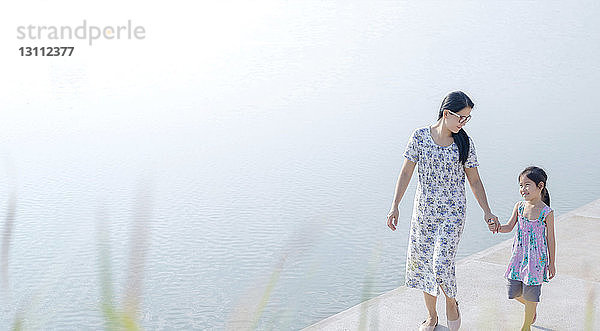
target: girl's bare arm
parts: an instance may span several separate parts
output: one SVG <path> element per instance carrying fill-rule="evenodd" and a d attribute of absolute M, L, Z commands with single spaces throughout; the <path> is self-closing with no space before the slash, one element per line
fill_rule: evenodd
<path fill-rule="evenodd" d="M 549 257 L 548 258 L 548 262 L 550 274 L 549 273 L 550 278 L 553 278 L 555 274 L 555 258 L 556 244 L 555 240 L 554 221 L 554 213 L 550 212 L 546 217 L 546 224 L 547 230 L 546 232 L 548 248 Z"/>
<path fill-rule="evenodd" d="M 519 203 L 516 203 L 513 209 L 513 211 L 510 219 L 508 223 L 500 226 L 498 230 L 498 232 L 503 233 L 510 233 L 513 229 L 516 224 L 517 220 L 517 216 Z"/>

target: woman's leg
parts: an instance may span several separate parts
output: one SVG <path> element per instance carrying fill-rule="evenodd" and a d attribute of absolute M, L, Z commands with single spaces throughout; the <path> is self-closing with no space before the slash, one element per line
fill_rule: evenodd
<path fill-rule="evenodd" d="M 450 218 L 443 221 L 443 225 L 441 228 L 445 230 L 439 232 L 440 236 L 436 242 L 435 257 L 435 272 L 438 277 L 437 279 L 438 285 L 442 290 L 446 299 L 446 314 L 448 321 L 455 321 L 459 319 L 459 314 L 456 300 L 455 299 L 457 290 L 456 286 L 455 265 L 455 259 L 464 226 L 465 219 L 463 213 L 463 217 Z"/>
<path fill-rule="evenodd" d="M 459 317 L 457 306 L 457 301 L 453 298 L 449 297 L 444 290 L 443 287 L 440 286 L 446 298 L 446 313 L 448 320 L 453 321 L 457 320 Z"/>
<path fill-rule="evenodd" d="M 426 292 L 423 292 L 426 306 L 429 316 L 426 322 L 425 321 L 425 325 L 429 325 L 432 326 L 436 324 L 437 322 L 437 314 L 436 307 L 437 297 L 430 294 Z"/>

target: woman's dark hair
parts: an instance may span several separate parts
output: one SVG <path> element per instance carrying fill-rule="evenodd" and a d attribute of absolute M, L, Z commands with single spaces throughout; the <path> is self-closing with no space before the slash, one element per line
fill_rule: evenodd
<path fill-rule="evenodd" d="M 543 169 L 535 166 L 531 166 L 524 169 L 521 173 L 518 178 L 520 179 L 524 175 L 535 183 L 539 188 L 539 183 L 543 181 L 544 185 L 541 194 L 542 201 L 548 206 L 550 206 L 550 199 L 549 194 L 547 188 L 547 175 Z"/>
<path fill-rule="evenodd" d="M 473 108 L 474 104 L 470 98 L 462 91 L 453 91 L 446 95 L 442 102 L 439 113 L 438 120 L 443 117 L 443 111 L 447 109 L 455 113 L 467 107 Z M 452 133 L 453 139 L 459 150 L 459 160 L 464 165 L 468 157 L 470 146 L 469 137 L 462 127 L 458 133 Z"/>

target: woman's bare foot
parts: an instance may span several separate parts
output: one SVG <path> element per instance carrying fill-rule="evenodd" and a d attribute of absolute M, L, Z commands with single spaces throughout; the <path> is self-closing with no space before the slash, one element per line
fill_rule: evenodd
<path fill-rule="evenodd" d="M 453 321 L 458 319 L 459 317 L 458 309 L 457 308 L 457 304 L 456 300 L 452 300 L 450 303 L 448 299 L 446 302 L 446 312 L 447 318 L 449 321 Z"/>
<path fill-rule="evenodd" d="M 433 316 L 435 317 L 430 316 L 421 324 L 424 326 L 436 326 L 438 322 L 438 316 Z"/>

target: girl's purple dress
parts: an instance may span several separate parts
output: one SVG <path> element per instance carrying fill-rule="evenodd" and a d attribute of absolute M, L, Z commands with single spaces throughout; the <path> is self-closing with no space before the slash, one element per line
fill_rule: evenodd
<path fill-rule="evenodd" d="M 523 216 L 524 202 L 520 202 L 518 209 L 518 226 L 515 234 L 512 252 L 512 256 L 505 275 L 506 278 L 521 281 L 526 285 L 539 285 L 543 282 L 548 282 L 547 272 L 548 258 L 548 253 L 546 237 L 546 227 L 545 218 L 553 210 L 547 206 L 543 207 L 538 218 L 534 220 L 529 220 Z"/>

